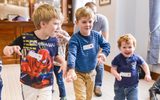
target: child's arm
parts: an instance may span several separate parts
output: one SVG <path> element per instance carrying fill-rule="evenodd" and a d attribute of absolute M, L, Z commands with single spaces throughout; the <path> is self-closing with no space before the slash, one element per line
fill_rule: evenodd
<path fill-rule="evenodd" d="M 66 31 L 62 30 L 57 31 L 57 34 L 56 34 L 58 38 L 60 38 L 64 40 L 64 42 L 67 42 L 67 44 L 70 39 L 70 36 L 69 35 Z"/>
<path fill-rule="evenodd" d="M 111 72 L 115 77 L 118 81 L 121 81 L 122 79 L 121 75 L 118 73 L 116 67 L 111 67 Z"/>
<path fill-rule="evenodd" d="M 106 57 L 103 53 L 99 53 L 98 56 L 98 64 L 105 64 L 106 58 Z"/>
<path fill-rule="evenodd" d="M 75 72 L 75 69 L 69 69 L 67 73 L 66 81 L 68 82 L 72 82 L 72 81 L 77 79 L 77 76 Z"/>
<path fill-rule="evenodd" d="M 58 55 L 55 57 L 55 62 L 59 63 L 60 64 L 60 68 L 58 72 L 61 72 L 63 69 L 63 76 L 65 76 L 66 72 L 66 67 L 67 65 L 65 60 L 62 56 Z"/>
<path fill-rule="evenodd" d="M 9 56 L 11 56 L 14 52 L 18 54 L 18 55 L 22 55 L 20 51 L 21 50 L 20 46 L 15 46 L 17 45 L 13 46 L 5 46 L 3 50 L 4 55 Z"/>
<path fill-rule="evenodd" d="M 106 58 L 109 54 L 110 52 L 110 44 L 104 39 L 102 35 L 99 35 L 99 44 L 101 48 L 100 53 L 101 51 L 104 55 L 105 53 Z"/>
<path fill-rule="evenodd" d="M 149 67 L 147 63 L 144 63 L 142 66 L 143 71 L 144 69 L 145 74 L 145 78 L 143 78 L 147 81 L 150 81 L 151 79 Z"/>

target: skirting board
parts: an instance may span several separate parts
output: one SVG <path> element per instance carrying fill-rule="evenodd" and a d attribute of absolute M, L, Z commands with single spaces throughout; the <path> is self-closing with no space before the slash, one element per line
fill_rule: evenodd
<path fill-rule="evenodd" d="M 152 79 L 155 80 L 160 76 L 160 74 L 153 72 L 151 72 Z M 111 66 L 107 65 L 104 66 L 105 71 L 106 71 L 110 72 L 111 70 Z"/>

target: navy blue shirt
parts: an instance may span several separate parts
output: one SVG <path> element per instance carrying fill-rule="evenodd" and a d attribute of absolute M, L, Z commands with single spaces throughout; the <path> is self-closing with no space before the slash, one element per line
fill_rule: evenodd
<path fill-rule="evenodd" d="M 115 84 L 119 86 L 126 87 L 137 85 L 138 85 L 139 80 L 138 67 L 139 67 L 145 63 L 144 59 L 138 55 L 134 54 L 130 57 L 128 58 L 124 57 L 122 54 L 117 55 L 114 59 L 113 58 L 112 65 L 113 67 L 117 67 L 117 72 L 120 73 L 131 73 L 131 77 L 123 77 L 122 75 L 122 80 L 120 81 L 119 82 L 116 78 L 115 83 Z"/>
<path fill-rule="evenodd" d="M 53 76 L 52 72 L 53 62 L 54 57 L 58 55 L 58 42 L 56 38 L 53 38 L 49 37 L 48 39 L 44 40 L 39 39 L 35 34 L 34 32 L 29 32 L 31 33 L 25 33 L 19 37 L 15 40 L 13 42 L 11 45 L 19 45 L 21 48 L 21 54 L 22 52 L 21 61 L 21 76 L 20 78 L 21 82 L 32 87 L 37 88 L 42 88 L 51 85 L 53 85 Z"/>

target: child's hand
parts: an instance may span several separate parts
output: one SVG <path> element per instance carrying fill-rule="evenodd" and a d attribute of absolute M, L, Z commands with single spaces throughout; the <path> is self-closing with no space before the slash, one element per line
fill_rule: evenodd
<path fill-rule="evenodd" d="M 104 64 L 106 60 L 106 56 L 102 53 L 99 53 L 98 56 L 98 64 Z"/>
<path fill-rule="evenodd" d="M 63 72 L 63 77 L 66 77 L 67 64 L 66 63 L 62 64 L 61 64 L 57 62 L 55 60 L 53 64 L 57 66 L 60 66 L 60 70 L 59 68 L 58 72 L 59 74 L 62 70 Z"/>
<path fill-rule="evenodd" d="M 58 31 L 56 34 L 56 37 L 61 38 L 65 38 L 65 36 L 59 32 L 61 32 L 62 31 Z"/>
<path fill-rule="evenodd" d="M 14 52 L 18 54 L 18 55 L 22 55 L 23 54 L 19 51 L 21 50 L 20 46 L 13 46 Z"/>
<path fill-rule="evenodd" d="M 152 80 L 151 76 L 148 74 L 146 74 L 144 79 L 148 82 Z"/>
<path fill-rule="evenodd" d="M 72 82 L 72 81 L 77 79 L 77 76 L 74 69 L 70 69 L 67 73 L 66 81 L 68 82 Z"/>
<path fill-rule="evenodd" d="M 11 56 L 14 52 L 18 54 L 18 55 L 22 55 L 20 51 L 22 49 L 18 46 L 6 46 L 3 51 L 6 56 Z"/>
<path fill-rule="evenodd" d="M 56 37 L 60 38 L 64 38 L 64 40 L 67 36 L 65 35 L 68 34 L 66 31 L 62 30 L 57 30 L 56 33 Z"/>
<path fill-rule="evenodd" d="M 116 77 L 117 80 L 120 81 L 122 80 L 122 78 L 120 74 L 119 73 Z"/>
<path fill-rule="evenodd" d="M 63 77 L 66 77 L 66 66 L 60 66 L 60 68 L 58 72 L 59 74 L 62 70 L 63 72 Z"/>
<path fill-rule="evenodd" d="M 61 39 L 66 42 L 68 42 L 70 40 L 70 36 L 69 35 L 66 31 L 62 30 L 57 30 L 56 33 L 56 37 Z"/>

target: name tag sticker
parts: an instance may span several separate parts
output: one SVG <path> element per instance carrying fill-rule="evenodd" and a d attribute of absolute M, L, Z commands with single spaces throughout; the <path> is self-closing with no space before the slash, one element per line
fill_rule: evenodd
<path fill-rule="evenodd" d="M 31 51 L 27 54 L 30 56 L 38 60 L 38 61 L 42 59 L 42 55 L 36 53 L 32 51 Z"/>
<path fill-rule="evenodd" d="M 95 46 L 92 44 L 87 44 L 89 45 L 84 45 L 83 48 L 83 50 L 87 50 L 93 48 Z"/>
<path fill-rule="evenodd" d="M 131 73 L 129 72 L 122 72 L 119 74 L 123 77 L 131 77 Z"/>

